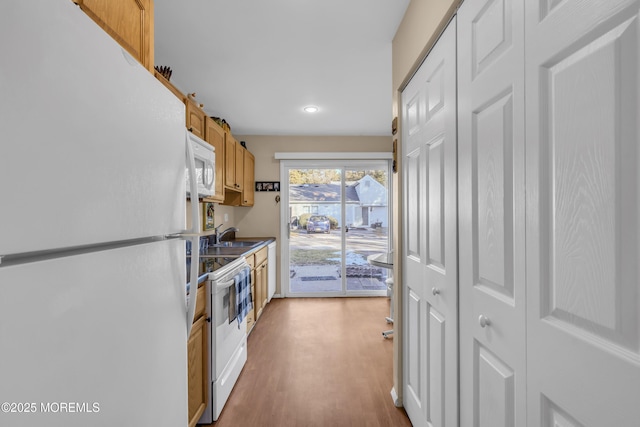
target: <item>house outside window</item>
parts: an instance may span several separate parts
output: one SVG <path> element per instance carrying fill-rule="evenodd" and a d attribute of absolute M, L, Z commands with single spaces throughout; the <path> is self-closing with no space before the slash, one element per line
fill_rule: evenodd
<path fill-rule="evenodd" d="M 368 175 L 357 181 L 346 183 L 344 190 L 345 204 L 345 224 L 350 227 L 386 227 L 389 215 L 387 202 L 388 198 L 387 188 Z M 290 187 L 290 201 L 292 214 L 298 217 L 303 214 L 323 214 L 336 219 L 340 228 L 343 224 L 341 222 L 340 203 L 342 191 L 340 182 L 332 182 L 325 184 L 301 184 Z M 310 202 L 317 202 L 312 205 L 307 204 Z"/>

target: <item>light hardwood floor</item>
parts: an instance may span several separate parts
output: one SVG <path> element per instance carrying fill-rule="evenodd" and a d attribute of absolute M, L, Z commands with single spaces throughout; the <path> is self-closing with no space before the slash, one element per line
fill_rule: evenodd
<path fill-rule="evenodd" d="M 412 426 L 404 410 L 394 406 L 390 394 L 392 386 L 392 339 L 384 340 L 380 332 L 389 328 L 384 318 L 389 312 L 389 301 L 385 298 L 291 298 L 287 299 L 274 299 L 269 303 L 248 339 L 248 361 L 218 421 L 210 425 L 218 427 L 359 426 Z"/>

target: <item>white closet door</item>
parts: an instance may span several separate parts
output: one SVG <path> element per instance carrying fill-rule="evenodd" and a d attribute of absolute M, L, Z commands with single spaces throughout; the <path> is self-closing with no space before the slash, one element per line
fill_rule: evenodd
<path fill-rule="evenodd" d="M 526 158 L 527 214 L 528 392 L 528 418 L 530 426 L 638 426 L 640 422 L 640 242 L 639 225 L 640 177 L 639 121 L 640 83 L 639 2 L 635 0 L 575 0 L 553 1 L 527 1 L 526 18 L 527 145 Z"/>
<path fill-rule="evenodd" d="M 414 426 L 458 426 L 457 407 L 457 266 L 456 201 L 456 69 L 455 42 L 456 28 L 454 20 L 449 26 L 402 94 L 403 112 L 404 194 L 404 281 L 404 405 Z"/>
<path fill-rule="evenodd" d="M 460 357 L 460 426 L 503 427 L 524 426 L 526 422 L 526 329 L 525 284 L 524 91 L 524 0 L 466 0 L 458 12 L 459 193 Z"/>

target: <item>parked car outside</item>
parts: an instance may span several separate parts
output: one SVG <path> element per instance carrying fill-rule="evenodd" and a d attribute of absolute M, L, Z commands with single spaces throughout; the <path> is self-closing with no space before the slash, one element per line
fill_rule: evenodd
<path fill-rule="evenodd" d="M 323 215 L 314 215 L 309 218 L 307 225 L 307 233 L 315 232 L 319 232 L 330 233 L 330 221 L 328 217 Z"/>

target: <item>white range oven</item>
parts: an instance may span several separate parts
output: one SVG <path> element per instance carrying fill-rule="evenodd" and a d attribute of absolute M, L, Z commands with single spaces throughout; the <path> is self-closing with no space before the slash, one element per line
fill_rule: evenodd
<path fill-rule="evenodd" d="M 235 286 L 234 276 L 249 266 L 244 257 L 242 256 L 229 262 L 223 267 L 209 273 L 210 307 L 211 322 L 208 323 L 210 348 L 209 382 L 211 386 L 209 401 L 199 423 L 208 424 L 217 420 L 247 360 L 247 326 L 245 317 L 239 325 L 237 318 L 232 314 L 236 310 L 229 310 L 231 304 L 235 304 L 234 293 L 230 289 Z"/>

